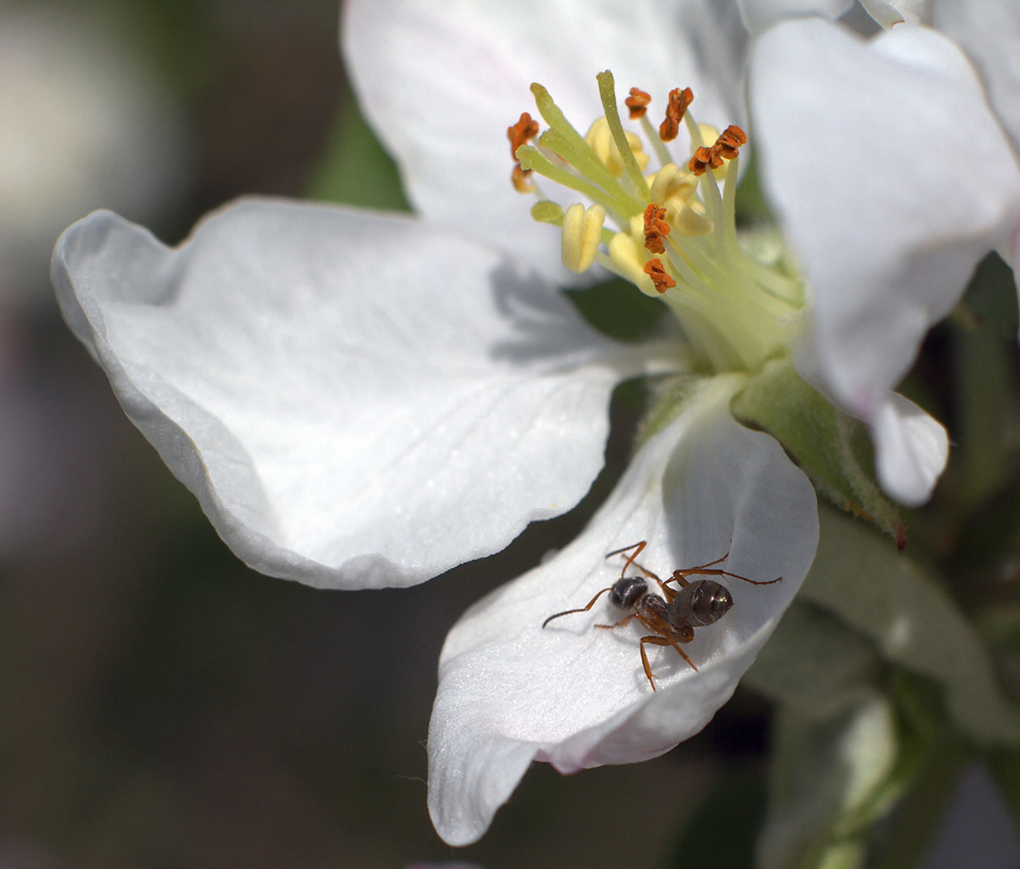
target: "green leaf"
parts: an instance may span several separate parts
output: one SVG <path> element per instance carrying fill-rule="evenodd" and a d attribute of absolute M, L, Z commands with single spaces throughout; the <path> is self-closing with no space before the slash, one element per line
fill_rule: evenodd
<path fill-rule="evenodd" d="M 854 869 L 864 864 L 867 827 L 886 808 L 897 792 L 887 784 L 897 767 L 899 740 L 895 713 L 888 700 L 875 692 L 831 716 L 823 717 L 788 704 L 780 709 L 777 719 L 768 818 L 758 844 L 758 865 L 763 869 Z"/>
<path fill-rule="evenodd" d="M 833 613 L 847 625 L 872 639 L 883 658 L 936 680 L 945 690 L 947 710 L 958 727 L 979 744 L 1020 746 L 1020 711 L 1006 700 L 997 684 L 991 660 L 981 638 L 943 588 L 915 563 L 858 522 L 821 505 L 820 516 L 822 533 L 816 560 L 799 596 Z"/>
<path fill-rule="evenodd" d="M 873 478 L 864 468 L 854 449 L 854 435 L 859 427 L 857 422 L 839 411 L 816 390 L 799 377 L 788 358 L 773 360 L 749 379 L 748 384 L 734 399 L 732 410 L 738 420 L 771 433 L 811 477 L 817 488 L 839 507 L 870 521 L 894 539 L 902 549 L 906 539 L 905 526 L 895 507 L 883 496 Z"/>
<path fill-rule="evenodd" d="M 829 717 L 861 702 L 862 697 L 873 694 L 883 672 L 883 664 L 873 643 L 821 608 L 798 598 L 790 607 L 772 636 L 742 680 L 742 684 L 781 704 L 790 704 L 821 718 Z"/>
<path fill-rule="evenodd" d="M 657 299 L 653 299 L 640 292 L 631 283 L 620 278 L 614 278 L 607 282 L 583 289 L 571 289 L 566 292 L 567 297 L 588 322 L 602 333 L 617 340 L 631 343 L 649 339 L 662 327 L 666 307 Z"/>

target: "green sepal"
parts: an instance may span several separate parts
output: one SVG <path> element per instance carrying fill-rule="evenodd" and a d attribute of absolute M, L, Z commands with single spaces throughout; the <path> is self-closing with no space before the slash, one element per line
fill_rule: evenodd
<path fill-rule="evenodd" d="M 902 550 L 906 540 L 905 525 L 897 510 L 882 494 L 872 475 L 866 470 L 854 447 L 859 423 L 841 412 L 796 373 L 789 358 L 771 360 L 757 373 L 750 376 L 747 386 L 735 397 L 732 408 L 735 417 L 746 425 L 762 429 L 772 434 L 809 475 L 817 489 L 842 509 L 866 519 L 891 536 Z"/>

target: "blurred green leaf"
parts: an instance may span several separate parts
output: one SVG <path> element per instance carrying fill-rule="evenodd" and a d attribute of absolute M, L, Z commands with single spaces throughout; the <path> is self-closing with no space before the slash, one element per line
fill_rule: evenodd
<path fill-rule="evenodd" d="M 998 686 L 989 655 L 976 631 L 944 590 L 910 558 L 854 520 L 824 506 L 820 510 L 822 535 L 816 560 L 799 596 L 824 608 L 850 626 L 873 640 L 883 658 L 936 680 L 945 690 L 948 712 L 959 728 L 979 744 L 1020 745 L 1020 711 L 1008 703 Z"/>
<path fill-rule="evenodd" d="M 1020 751 L 1001 748 L 997 748 L 988 753 L 988 769 L 1001 791 L 1006 803 L 1010 809 L 1018 831 L 1020 831 Z"/>
<path fill-rule="evenodd" d="M 382 146 L 360 112 L 352 96 L 340 110 L 322 164 L 314 174 L 308 193 L 309 198 L 382 210 L 410 212 L 411 208 L 404 194 L 396 164 Z"/>
<path fill-rule="evenodd" d="M 808 602 L 796 599 L 741 682 L 780 704 L 790 704 L 810 712 L 817 717 L 829 717 L 857 703 L 873 692 L 882 674 L 882 664 L 875 645 L 859 633 L 847 627 L 834 616 Z"/>
<path fill-rule="evenodd" d="M 755 840 L 765 814 L 766 787 L 764 777 L 758 769 L 743 767 L 719 778 L 711 790 L 701 801 L 686 823 L 665 865 L 679 869 L 690 867 L 712 867 L 716 869 L 742 869 L 754 865 Z"/>
<path fill-rule="evenodd" d="M 899 739 L 895 713 L 887 699 L 876 693 L 860 697 L 859 702 L 827 718 L 787 703 L 777 713 L 768 818 L 759 842 L 758 865 L 762 869 L 853 869 L 862 865 L 866 852 L 865 838 L 869 824 L 886 809 L 899 790 L 888 783 L 897 767 Z"/>
<path fill-rule="evenodd" d="M 1010 479 L 1010 459 L 1007 448 L 1009 420 L 1012 414 L 1011 396 L 1016 394 L 1015 356 L 1014 351 L 1018 324 L 1017 295 L 1012 273 L 997 255 L 990 255 L 980 265 L 961 304 L 949 322 L 953 354 L 953 394 L 957 412 L 957 447 L 952 478 L 952 498 L 942 500 L 957 516 L 966 512 L 1002 488 Z"/>
<path fill-rule="evenodd" d="M 569 290 L 566 295 L 586 320 L 603 334 L 620 341 L 635 342 L 648 338 L 662 325 L 666 307 L 661 301 L 649 297 L 637 290 L 631 283 L 620 278 L 616 278 L 589 288 Z"/>

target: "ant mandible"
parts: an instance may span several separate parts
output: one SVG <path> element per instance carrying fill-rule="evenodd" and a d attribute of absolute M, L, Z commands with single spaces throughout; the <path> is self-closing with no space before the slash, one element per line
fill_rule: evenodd
<path fill-rule="evenodd" d="M 699 669 L 679 645 L 694 639 L 694 628 L 714 624 L 727 613 L 734 604 L 732 593 L 716 580 L 696 580 L 690 583 L 685 577 L 692 575 L 714 575 L 731 577 L 756 585 L 767 585 L 781 581 L 782 577 L 767 581 L 756 581 L 712 566 L 725 560 L 729 553 L 714 561 L 696 567 L 674 570 L 672 576 L 665 581 L 635 561 L 647 544 L 647 540 L 607 553 L 606 559 L 634 550 L 626 559 L 620 577 L 612 586 L 599 591 L 585 607 L 561 612 L 548 617 L 542 624 L 543 629 L 553 620 L 562 616 L 589 611 L 603 593 L 609 592 L 610 604 L 623 611 L 631 611 L 624 618 L 611 625 L 596 624 L 596 628 L 613 629 L 636 619 L 653 634 L 640 638 L 640 650 L 644 671 L 652 688 L 656 690 L 645 646 L 649 644 L 673 647 L 694 670 Z M 632 565 L 658 584 L 665 598 L 651 592 L 647 580 L 641 577 L 626 577 L 627 569 Z M 678 591 L 667 586 L 674 580 L 679 585 Z"/>

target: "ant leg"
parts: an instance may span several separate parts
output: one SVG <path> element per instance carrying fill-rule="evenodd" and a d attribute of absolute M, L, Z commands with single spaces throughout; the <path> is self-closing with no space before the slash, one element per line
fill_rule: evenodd
<path fill-rule="evenodd" d="M 645 672 L 654 691 L 656 689 L 653 681 L 653 677 L 645 648 L 646 643 L 662 646 L 672 646 L 695 672 L 699 669 L 679 646 L 677 643 L 670 638 L 661 636 L 646 636 L 641 639 L 640 646 L 642 661 Z"/>
<path fill-rule="evenodd" d="M 611 625 L 599 624 L 594 625 L 595 628 L 613 629 L 620 626 L 624 626 L 637 616 L 637 613 L 631 613 L 619 621 Z"/>
<path fill-rule="evenodd" d="M 627 570 L 632 564 L 644 573 L 648 577 L 659 581 L 658 576 L 635 561 L 636 557 L 640 554 L 647 545 L 647 541 L 639 541 L 641 542 L 611 552 L 606 555 L 607 559 L 615 555 L 622 554 L 632 549 L 635 550 L 626 559 L 623 569 L 621 571 L 621 579 L 624 578 Z"/>
<path fill-rule="evenodd" d="M 692 568 L 675 570 L 670 578 L 665 582 L 677 581 L 680 587 L 686 587 L 688 584 L 684 577 L 690 575 L 706 573 L 711 574 L 717 574 L 724 573 L 723 571 L 713 570 L 706 571 L 705 569 L 721 562 L 728 558 L 728 552 L 720 558 L 702 565 Z"/>
<path fill-rule="evenodd" d="M 671 602 L 678 596 L 679 592 L 668 587 L 666 583 L 671 581 L 676 577 L 672 577 L 664 582 L 655 577 L 655 579 L 668 602 Z M 686 581 L 684 581 L 683 585 L 687 585 Z"/>
<path fill-rule="evenodd" d="M 720 569 L 708 569 L 724 560 L 728 557 L 728 551 L 723 557 L 696 567 L 675 570 L 670 578 L 665 582 L 676 581 L 681 588 L 688 585 L 685 577 L 691 575 L 718 575 L 736 578 L 751 584 L 762 585 L 773 584 L 782 580 L 782 576 L 770 581 L 758 581 Z"/>
<path fill-rule="evenodd" d="M 670 643 L 665 638 L 658 636 L 648 636 L 640 639 L 640 650 L 644 671 L 653 690 L 656 691 L 656 688 L 645 648 L 645 644 L 649 642 L 658 645 L 667 645 Z"/>
<path fill-rule="evenodd" d="M 549 617 L 543 622 L 542 626 L 543 630 L 549 622 L 564 615 L 585 612 L 589 611 L 593 606 L 600 596 L 606 592 L 611 590 L 611 586 L 598 592 L 586 606 L 579 609 L 575 609 L 561 612 L 553 615 Z"/>
<path fill-rule="evenodd" d="M 627 569 L 634 561 L 647 545 L 647 541 L 641 541 L 639 542 L 608 553 L 605 557 L 608 559 L 616 555 L 622 554 L 631 550 L 635 550 L 627 558 L 623 569 L 621 572 L 621 578 L 623 577 Z"/>
<path fill-rule="evenodd" d="M 720 569 L 691 569 L 674 571 L 673 577 L 666 581 L 676 580 L 682 587 L 688 584 L 682 577 L 692 574 L 703 575 L 719 575 L 739 579 L 748 583 L 758 585 L 765 585 L 777 583 L 782 580 L 781 576 L 775 579 L 766 581 L 758 581 Z"/>

